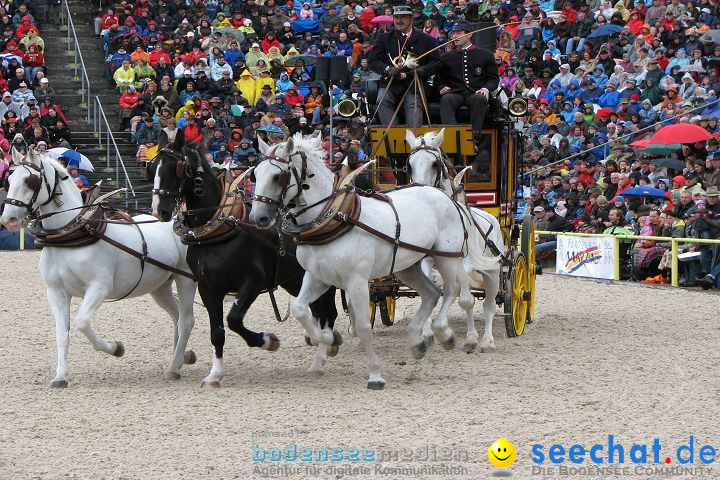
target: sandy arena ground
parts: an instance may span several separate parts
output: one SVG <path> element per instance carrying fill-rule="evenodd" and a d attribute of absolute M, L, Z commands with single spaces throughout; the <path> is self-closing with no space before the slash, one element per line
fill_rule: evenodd
<path fill-rule="evenodd" d="M 220 390 L 201 391 L 198 383 L 209 371 L 211 356 L 206 311 L 198 305 L 190 346 L 198 355 L 198 364 L 183 367 L 183 379 L 169 382 L 162 377 L 170 359 L 171 323 L 148 296 L 103 306 L 93 324 L 103 336 L 124 341 L 126 355 L 120 359 L 96 352 L 73 326 L 71 336 L 69 389 L 55 392 L 48 387 L 55 370 L 55 332 L 38 269 L 38 253 L 3 252 L 0 257 L 5 277 L 0 314 L 2 329 L 0 348 L 0 479 L 50 478 L 112 479 L 353 478 L 438 478 L 473 479 L 501 473 L 488 462 L 487 449 L 500 436 L 512 441 L 518 450 L 517 461 L 507 470 L 516 478 L 555 478 L 532 475 L 531 448 L 535 443 L 573 445 L 607 444 L 609 433 L 625 446 L 661 439 L 663 455 L 695 437 L 696 452 L 704 443 L 720 447 L 719 404 L 720 331 L 718 327 L 718 296 L 699 292 L 602 283 L 545 275 L 538 280 L 537 320 L 520 339 L 507 339 L 500 316 L 495 323 L 497 353 L 468 355 L 457 349 L 447 353 L 435 344 L 423 361 L 415 362 L 406 348 L 404 327 L 418 300 L 399 300 L 396 327 L 376 326 L 375 342 L 388 386 L 381 393 L 365 389 L 366 358 L 357 341 L 346 335 L 348 319 L 342 314 L 338 323 L 345 340 L 338 357 L 328 360 L 326 377 L 316 381 L 305 377 L 313 350 L 305 346 L 300 326 L 293 318 L 282 324 L 275 321 L 266 296 L 249 310 L 248 327 L 277 333 L 283 344 L 277 353 L 249 349 L 228 329 L 225 377 Z M 265 449 L 295 445 L 316 448 L 373 448 L 378 457 L 394 450 L 436 448 L 437 460 L 343 462 L 253 462 L 253 444 Z M 445 475 L 441 470 L 392 475 L 384 467 L 429 468 L 445 464 L 460 470 Z M 450 321 L 459 339 L 464 338 L 463 316 L 455 308 Z M 466 451 L 467 456 L 443 463 L 438 456 L 452 448 Z M 705 478 L 720 478 L 720 465 L 713 469 Z M 368 469 L 348 476 L 347 467 Z M 289 467 L 297 470 L 273 471 L 268 467 Z M 283 308 L 288 297 L 279 295 Z"/>

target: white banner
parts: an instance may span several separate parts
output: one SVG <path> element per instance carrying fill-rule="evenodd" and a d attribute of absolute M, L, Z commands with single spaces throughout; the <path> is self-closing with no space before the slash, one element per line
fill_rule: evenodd
<path fill-rule="evenodd" d="M 563 235 L 557 235 L 556 264 L 556 273 L 564 275 L 608 279 L 614 279 L 613 271 L 614 261 L 612 236 L 600 237 L 583 237 Z"/>

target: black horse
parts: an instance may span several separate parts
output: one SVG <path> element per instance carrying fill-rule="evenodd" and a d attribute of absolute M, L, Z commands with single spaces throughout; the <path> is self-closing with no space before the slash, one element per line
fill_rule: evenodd
<path fill-rule="evenodd" d="M 272 333 L 254 332 L 244 327 L 243 320 L 246 312 L 261 292 L 279 285 L 295 297 L 299 293 L 305 272 L 294 256 L 295 247 L 291 239 L 283 238 L 282 244 L 277 230 L 259 230 L 244 224 L 227 240 L 207 245 L 188 245 L 187 261 L 198 282 L 198 290 L 210 317 L 211 339 L 215 352 L 211 373 L 202 381 L 202 386 L 217 387 L 223 374 L 223 350 L 225 339 L 223 320 L 223 299 L 228 293 L 235 292 L 235 300 L 227 318 L 229 328 L 240 335 L 250 347 L 259 347 L 272 351 L 279 349 L 279 339 Z M 162 221 L 169 221 L 180 199 L 184 199 L 188 211 L 185 220 L 187 226 L 193 228 L 205 225 L 210 220 L 218 206 L 233 199 L 224 199 L 220 181 L 197 149 L 185 144 L 182 133 L 178 132 L 175 142 L 161 150 L 157 159 L 148 170 L 148 177 L 154 179 L 154 197 L 155 213 Z M 335 302 L 335 289 L 333 286 L 310 307 L 323 328 L 333 329 L 337 313 Z M 327 351 L 320 346 L 310 369 L 311 374 L 322 374 L 326 353 L 333 357 L 337 352 L 337 346 Z M 278 254 L 281 247 L 288 252 L 284 255 Z"/>

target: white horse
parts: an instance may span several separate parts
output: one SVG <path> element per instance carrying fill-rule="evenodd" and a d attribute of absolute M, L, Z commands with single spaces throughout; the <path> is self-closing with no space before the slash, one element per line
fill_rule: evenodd
<path fill-rule="evenodd" d="M 483 310 L 485 325 L 484 334 L 480 344 L 480 352 L 495 352 L 495 346 L 492 330 L 493 321 L 496 310 L 496 298 L 499 288 L 501 267 L 501 257 L 493 254 L 486 241 L 474 226 L 469 229 L 469 254 L 463 263 L 464 269 L 473 282 L 473 286 L 480 287 L 480 281 L 484 286 L 485 297 L 483 303 Z M 457 188 L 449 176 L 440 147 L 444 136 L 444 128 L 438 132 L 429 132 L 417 139 L 411 130 L 407 130 L 406 140 L 412 151 L 408 159 L 411 170 L 412 181 L 420 184 L 437 186 L 450 197 Z M 479 208 L 468 208 L 477 224 L 495 245 L 501 254 L 505 252 L 501 228 L 497 218 Z M 463 348 L 469 354 L 477 348 L 478 333 L 475 326 L 472 306 L 466 309 L 467 335 Z M 424 330 L 425 336 L 431 333 L 427 324 Z"/>
<path fill-rule="evenodd" d="M 194 322 L 193 307 L 196 285 L 193 280 L 146 263 L 141 273 L 141 261 L 100 239 L 91 245 L 73 248 L 62 248 L 47 246 L 41 251 L 40 270 L 47 287 L 49 305 L 56 322 L 57 370 L 51 386 L 55 388 L 67 387 L 68 357 L 71 297 L 83 298 L 75 320 L 77 328 L 88 338 L 94 349 L 119 357 L 124 355 L 124 345 L 118 341 L 109 341 L 98 335 L 91 325 L 91 318 L 105 300 L 122 298 L 127 295 L 133 297 L 150 294 L 158 305 L 170 315 L 174 324 L 173 357 L 166 378 L 179 379 L 182 363 L 195 363 L 195 354 L 190 350 L 185 350 Z M 81 193 L 64 167 L 48 157 L 36 155 L 32 148 L 25 158 L 13 150 L 13 161 L 17 166 L 8 179 L 9 185 L 5 208 L 0 220 L 9 230 L 16 231 L 23 225 L 29 213 L 37 210 L 43 215 L 50 215 L 40 221 L 44 230 L 61 228 L 75 220 L 83 204 Z M 181 244 L 173 232 L 171 224 L 158 222 L 138 225 L 147 243 L 148 257 L 180 270 L 189 272 L 185 259 L 186 247 Z M 104 235 L 138 252 L 142 252 L 142 240 L 137 228 L 131 225 L 108 224 Z M 133 218 L 138 221 L 154 220 L 152 216 L 142 215 Z M 178 299 L 173 295 L 171 283 L 176 282 Z"/>
<path fill-rule="evenodd" d="M 395 249 L 391 243 L 356 226 L 340 237 L 324 245 L 299 245 L 296 253 L 298 261 L 306 271 L 300 293 L 293 303 L 291 311 L 303 326 L 312 343 L 336 344 L 340 342 L 339 334 L 320 330 L 307 305 L 333 285 L 346 291 L 355 324 L 355 331 L 368 356 L 369 375 L 367 387 L 371 389 L 383 389 L 385 382 L 380 371 L 380 362 L 372 347 L 372 331 L 369 319 L 369 281 L 390 274 Z M 299 225 L 310 224 L 324 214 L 326 201 L 333 192 L 334 176 L 326 165 L 319 135 L 305 137 L 297 134 L 286 142 L 270 147 L 260 139 L 259 146 L 264 158 L 255 168 L 256 186 L 250 221 L 262 228 L 268 228 L 275 223 L 279 207 L 287 207 Z M 432 323 L 433 333 L 445 349 L 454 348 L 454 335 L 447 321 L 448 310 L 460 291 L 460 304 L 473 303 L 467 280 L 461 285 L 461 257 L 449 255 L 463 251 L 465 234 L 460 214 L 448 197 L 436 189 L 418 186 L 396 191 L 389 194 L 396 209 L 401 227 L 400 242 L 427 249 L 432 249 L 436 267 L 444 281 L 443 303 L 439 313 Z M 407 328 L 410 348 L 415 358 L 423 358 L 428 346 L 421 335 L 424 321 L 429 317 L 442 292 L 421 272 L 420 261 L 427 254 L 400 246 L 395 257 L 394 272 L 400 280 L 417 291 L 421 298 L 421 306 Z M 396 219 L 390 204 L 374 198 L 360 197 L 361 209 L 358 221 L 394 239 L 396 232 Z"/>

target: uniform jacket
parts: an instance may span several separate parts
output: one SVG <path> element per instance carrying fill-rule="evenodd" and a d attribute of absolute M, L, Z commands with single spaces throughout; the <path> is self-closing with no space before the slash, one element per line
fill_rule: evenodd
<path fill-rule="evenodd" d="M 442 57 L 439 63 L 431 66 L 428 71 L 436 73 L 442 70 L 443 75 L 436 75 L 435 79 L 438 89 L 449 87 L 454 91 L 468 90 L 475 92 L 483 87 L 491 92 L 497 89 L 500 80 L 493 53 L 487 50 L 472 45 L 466 49 L 456 49 Z"/>
<path fill-rule="evenodd" d="M 402 33 L 396 30 L 382 34 L 376 40 L 369 56 L 369 66 L 375 72 L 383 76 L 381 83 L 386 86 L 389 79 L 385 72 L 388 67 L 392 66 L 390 58 L 396 58 L 404 43 L 403 56 L 412 53 L 416 58 L 437 46 L 437 42 L 433 38 L 419 30 L 413 29 L 408 40 Z M 394 79 L 391 86 L 392 90 L 401 92 L 411 84 L 413 76 L 409 74 L 405 80 Z M 439 59 L 439 55 L 436 51 L 425 56 L 420 62 L 421 66 L 436 64 Z"/>

